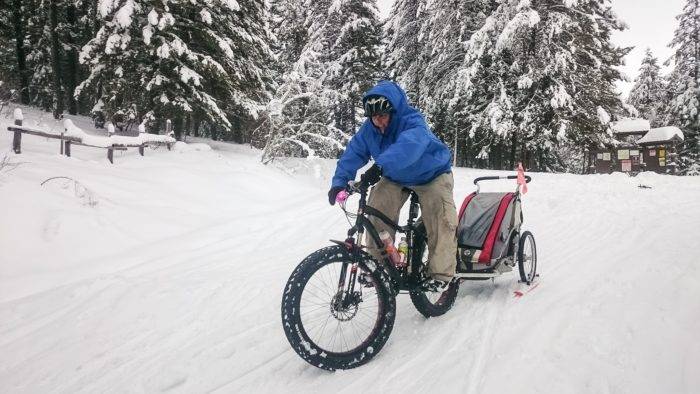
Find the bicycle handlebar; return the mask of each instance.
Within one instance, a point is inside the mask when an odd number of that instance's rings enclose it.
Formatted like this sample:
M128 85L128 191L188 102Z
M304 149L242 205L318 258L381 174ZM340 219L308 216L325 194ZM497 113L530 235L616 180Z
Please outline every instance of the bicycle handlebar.
M473 183L476 185L481 181L491 180L512 179L517 179L517 175L511 175L507 176L491 176L479 177L475 179L474 179ZM531 181L531 177L527 175L525 175L526 183L528 183Z
M348 197L356 193L366 192L369 187L362 182L356 182L352 181L347 184L345 188L336 195L336 202L340 204L344 204Z

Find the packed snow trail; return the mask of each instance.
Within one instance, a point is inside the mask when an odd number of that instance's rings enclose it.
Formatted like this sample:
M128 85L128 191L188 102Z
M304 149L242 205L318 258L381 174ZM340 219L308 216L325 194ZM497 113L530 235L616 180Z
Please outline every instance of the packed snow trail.
M533 231L537 243L540 284L532 291L517 282L516 272L491 281L463 283L455 307L444 317L425 320L412 306L407 296L399 296L396 324L387 345L366 367L329 374L305 363L291 349L281 329L280 304L283 287L294 267L309 253L329 244L328 238L342 239L348 226L339 208L327 206L326 193L334 161L291 161L292 169L260 165L258 152L247 147L219 143L179 145L175 151L147 151L145 158L128 151L109 165L101 150L75 149L72 159L57 155L55 141L25 137L22 155L10 155L12 160L26 162L11 172L0 171L0 203L4 207L0 240L0 391L12 393L57 392L73 393L114 392L353 392L566 393L692 393L700 391L700 378L694 373L700 366L700 274L697 262L700 221L700 179L646 174L631 178L621 174L584 176L534 173L529 193L524 196L524 228ZM38 185L51 176L71 176L93 192L99 204L85 206L69 187ZM455 169L456 203L473 190L472 178L499 172L468 169ZM510 190L514 183L486 183L485 190ZM9 151L9 139L1 138L0 150Z

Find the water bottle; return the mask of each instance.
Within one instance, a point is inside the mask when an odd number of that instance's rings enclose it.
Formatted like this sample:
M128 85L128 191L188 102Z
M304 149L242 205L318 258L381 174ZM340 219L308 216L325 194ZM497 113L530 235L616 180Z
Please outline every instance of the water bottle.
M393 240L391 236L387 231L384 230L379 233L380 238L384 245L385 250L390 260L394 266L399 266L401 262L401 258L395 246L394 245Z
M407 261L408 245L406 239L406 237L401 237L401 240L398 246L397 250L400 256L400 266L404 267L407 265Z

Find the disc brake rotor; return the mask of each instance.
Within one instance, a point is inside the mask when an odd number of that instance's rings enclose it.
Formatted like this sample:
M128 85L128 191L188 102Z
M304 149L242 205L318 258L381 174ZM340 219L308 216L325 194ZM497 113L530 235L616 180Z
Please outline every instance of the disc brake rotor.
M350 298L344 298L345 292L340 290L331 300L330 309L331 314L339 321L348 321L355 317L358 311L358 306L361 299L359 293L356 292L347 297Z

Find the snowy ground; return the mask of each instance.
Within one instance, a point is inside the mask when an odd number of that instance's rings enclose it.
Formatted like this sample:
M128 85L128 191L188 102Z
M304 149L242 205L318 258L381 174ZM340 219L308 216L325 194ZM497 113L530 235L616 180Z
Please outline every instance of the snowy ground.
M535 173L524 202L525 227L535 232L541 276L539 286L519 299L512 292L523 289L513 274L490 282L464 283L455 307L444 317L426 320L415 311L406 296L399 297L396 325L387 345L373 361L360 369L328 373L306 364L291 349L282 331L279 308L283 286L295 265L307 254L344 234L348 224L338 208L327 205L326 192L333 161L299 165L293 171L259 164L259 153L247 147L220 143L179 145L175 151L148 150L143 158L135 151L115 154L115 165L108 163L104 150L75 146L72 159L58 155L58 142L25 135L22 155L8 154L12 163L23 163L12 171L0 170L0 393L175 392L179 393L308 392L607 393L700 393L700 266L700 179L643 174L633 179L621 174L579 176ZM455 198L459 201L473 189L472 178L494 172L459 168L455 171ZM9 117L0 116L0 156L10 151ZM89 196L60 180L39 184L55 175L73 178L90 191Z

